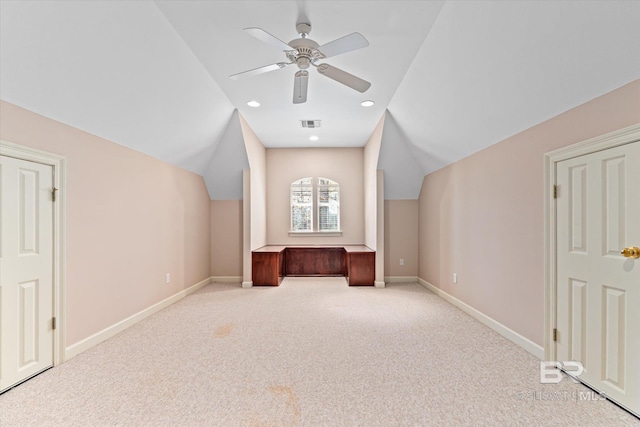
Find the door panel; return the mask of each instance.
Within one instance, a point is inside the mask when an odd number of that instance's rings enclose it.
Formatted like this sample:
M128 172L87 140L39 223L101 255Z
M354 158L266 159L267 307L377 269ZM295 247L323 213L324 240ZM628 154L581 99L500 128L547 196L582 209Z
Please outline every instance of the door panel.
M53 170L51 166L0 156L0 366L0 392L53 365L53 202L52 198Z
M38 280L34 280L19 284L19 297L18 310L19 314L18 319L20 335L18 364L19 370L23 370L33 363L37 362L38 346L38 337L39 333L38 328Z
M625 172L626 158L623 156L614 158L603 160L603 181L604 219L604 247L603 254L618 257L620 256L620 250L624 247L626 234L625 231L626 225L625 208L627 200L625 189Z
M20 168L18 169L19 177L19 224L18 224L20 235L19 243L20 247L19 252L21 255L34 254L38 254L38 219L39 215L38 208L38 196L39 190L38 186L40 182L38 171Z
M571 243L570 249L572 253L576 253L587 254L587 210L586 201L587 181L586 183L587 173L587 169L585 164L580 164L570 168L570 190L571 198L569 207L572 226L570 230L571 235L569 240Z
M587 299L586 297L587 283L579 280L570 279L570 324L570 333L568 337L570 341L570 360L581 360L584 364L587 360L586 349L587 314L586 305Z
M625 313L626 293L624 290L612 288L608 286L603 286L603 314L602 319L603 341L602 356L603 373L602 378L609 385L618 388L622 393L625 389L625 370L626 364L625 357L625 340L626 318Z
M558 361L577 361L583 364L584 372L579 378L637 414L640 414L640 289L640 259L625 258L620 251L626 246L640 246L640 141L559 162L556 171L558 194L556 206L557 224L557 331L556 353Z

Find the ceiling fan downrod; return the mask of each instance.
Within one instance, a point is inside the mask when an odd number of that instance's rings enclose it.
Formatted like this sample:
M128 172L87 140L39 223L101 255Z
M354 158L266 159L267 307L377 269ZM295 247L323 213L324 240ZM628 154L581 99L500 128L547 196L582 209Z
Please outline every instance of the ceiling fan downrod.
M296 25L296 29L301 38L307 38L307 37L311 30L311 24L307 23L299 23L297 24Z

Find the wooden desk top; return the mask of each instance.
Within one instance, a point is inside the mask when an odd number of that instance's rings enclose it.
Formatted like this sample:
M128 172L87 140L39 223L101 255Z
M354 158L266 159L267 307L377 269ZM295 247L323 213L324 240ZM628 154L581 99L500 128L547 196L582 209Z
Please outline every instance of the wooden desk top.
M375 252L374 250L364 245L345 245L347 246L343 246L346 252Z
M327 248L343 248L347 252L376 252L368 247L364 245L305 245L301 246L293 245L267 245L252 251L256 253L275 253L280 252L287 248L316 248L320 249Z
M286 246L267 245L257 249L256 249L251 252L262 253L267 253L280 252L286 248Z

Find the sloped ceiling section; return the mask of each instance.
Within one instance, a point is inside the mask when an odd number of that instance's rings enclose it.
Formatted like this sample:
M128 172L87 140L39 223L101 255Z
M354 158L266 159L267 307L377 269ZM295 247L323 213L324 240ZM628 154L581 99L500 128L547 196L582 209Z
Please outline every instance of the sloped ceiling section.
M444 6L388 107L396 125L403 131L414 150L425 174L432 172L632 81L640 77L640 1L448 1Z
M0 97L6 101L179 166L199 174L203 173L234 109L229 100L153 2L122 1L0 1Z
M364 1L360 0L321 1L317 0L219 1L164 1L156 1L159 8L218 84L267 148L364 146L439 14L444 1L387 0ZM373 86L363 94L320 75L312 66L309 70L308 101L303 104L292 104L294 73L299 70L295 65L239 80L230 80L229 75L279 62L289 62L281 51L247 34L242 28L258 26L286 42L299 37L294 27L300 16L312 24L309 38L322 44L354 32L360 32L370 42L368 47L321 60L370 81ZM312 130L300 127L299 120L320 119L323 123L321 128ZM374 107L364 108L359 104L365 99L375 99ZM246 103L255 99L263 105L259 108L249 108ZM316 143L308 141L312 131L320 138Z
M248 169L249 165L238 111L236 109L233 114L222 137L218 143L213 156L204 174L205 181L209 194L211 200L243 200L243 169Z
M423 179L425 174L415 154L412 146L392 115L387 111L384 122L378 164L378 169L384 170L384 198L392 200L411 199L418 199Z
M628 83L640 77L640 1L513 1L341 0L189 1L167 0L18 1L0 0L0 99L204 175L236 107L265 147L318 147L363 146L386 110L393 117L380 161L398 177L397 190L416 180L412 168L406 168L407 177L400 178L396 149L406 146L425 175ZM240 80L229 80L229 74L285 60L282 52L247 34L242 28L257 26L286 41L296 38L295 23L302 15L312 23L310 38L322 44L357 30L371 43L366 48L327 58L327 63L369 80L373 85L364 95L310 70L308 102L292 105L294 66ZM300 119L321 119L323 127L312 130L300 127ZM245 102L256 97L263 105L253 110ZM367 98L377 102L373 107L363 108L359 103ZM393 178L388 191L399 198ZM308 140L312 131L321 138L315 142Z

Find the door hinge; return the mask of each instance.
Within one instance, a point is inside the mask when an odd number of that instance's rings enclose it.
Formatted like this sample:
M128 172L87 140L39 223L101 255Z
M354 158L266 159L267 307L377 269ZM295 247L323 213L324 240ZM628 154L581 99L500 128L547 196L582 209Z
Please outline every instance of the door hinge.
M52 319L52 328L54 331L57 327L57 319L58 318L54 317Z
M57 188L53 187L52 190L52 199L55 203L56 199L56 198L58 190Z
M557 340L557 338L558 332L556 328L554 328L553 331L553 341L556 342Z
M556 185L554 185L553 188L553 198L556 199L557 199L558 190L558 186Z

